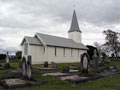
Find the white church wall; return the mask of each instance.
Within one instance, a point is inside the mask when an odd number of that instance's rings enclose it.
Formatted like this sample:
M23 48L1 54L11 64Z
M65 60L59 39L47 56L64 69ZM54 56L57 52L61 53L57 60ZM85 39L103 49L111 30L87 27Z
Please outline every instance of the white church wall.
M58 47L57 48L57 54L55 57L55 47L48 47L48 60L46 60L50 63L52 61L56 62L57 63L67 63L76 62L80 62L81 60L80 56L82 55L78 56L78 49L72 49L73 53L72 57L71 54L71 49L69 48L65 48L65 57L63 52L64 48ZM80 50L80 54L82 54L86 52L86 50Z
M80 35L83 35L79 32L75 31L74 32L70 32L68 33L68 37L73 40L77 43L82 43L82 36Z
M45 54L44 56L43 46L31 45L29 45L29 51L28 55L31 55L32 57L32 64L39 64L44 63L44 58Z
M81 54L85 53L87 51L85 50L79 50L79 54L80 54L78 57L78 49L72 49L72 57L71 54L71 48L65 48L65 57L64 54L64 48L60 47L56 47L56 57L55 54L55 47L47 46L45 48L45 53L44 50L44 46L30 45L29 46L28 51L29 49L28 55L31 55L32 57L32 64L42 64L46 61L48 61L50 63L53 61L57 63L69 63L76 62L80 62L81 58ZM23 48L22 50L24 53L24 46L21 48Z

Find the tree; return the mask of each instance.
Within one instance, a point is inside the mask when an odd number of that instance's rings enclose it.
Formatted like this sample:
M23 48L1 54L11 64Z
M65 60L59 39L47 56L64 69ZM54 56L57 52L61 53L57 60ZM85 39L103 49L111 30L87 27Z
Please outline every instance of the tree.
M105 39L106 41L104 45L102 46L105 46L107 51L110 52L108 51L112 51L115 55L117 58L120 46L120 41L119 43L118 37L119 33L117 32L115 32L111 30L106 30L108 31L104 31L102 32L106 35Z
M21 59L22 53L21 51L17 51L16 54L17 59Z

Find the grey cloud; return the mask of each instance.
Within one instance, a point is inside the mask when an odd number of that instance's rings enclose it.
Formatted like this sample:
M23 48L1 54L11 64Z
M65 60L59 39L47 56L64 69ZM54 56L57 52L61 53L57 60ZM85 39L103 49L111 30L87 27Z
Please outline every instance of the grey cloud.
M67 32L69 29L71 21L73 10L73 5L76 5L75 9L76 9L77 16L79 20L80 28L85 35L87 34L94 33L92 34L102 33L102 31L107 29L109 28L113 30L118 31L120 28L120 12L119 13L120 7L120 0L0 0L0 31L1 35L0 38L5 38L7 43L9 41L7 41L9 37L15 40L15 43L17 40L17 43L20 42L25 35L32 36L37 32L45 33L54 35L63 36L67 37ZM94 37L91 36L89 42L91 42L95 41ZM14 48L18 47L18 44L14 45L17 46ZM87 37L86 39L85 37L84 39L88 41ZM13 41L10 42L13 43ZM8 46L5 47L8 48ZM119 27L115 27L118 26L119 26Z
M40 17L44 16L44 18L49 17L47 18L51 18L60 22L60 21L63 22L70 21L71 19L73 9L73 5L76 4L76 7L77 15L80 21L81 22L85 21L91 23L101 25L113 24L120 23L120 11L119 13L120 5L119 7L120 1L118 0L82 0L49 0L51 1L45 0L13 0L10 2L8 1L10 0L5 0L7 1L2 4L10 3L11 4L11 7L9 8L8 9L11 14L11 17L8 18L1 21L0 25L3 26L1 25L5 26L5 24L8 24L8 27L24 27L29 28L27 27L32 27L36 26L36 20L40 22L37 23L41 23L39 25L39 27L42 22L40 21L41 19ZM57 17L61 18L59 20L57 19L59 18L55 19Z

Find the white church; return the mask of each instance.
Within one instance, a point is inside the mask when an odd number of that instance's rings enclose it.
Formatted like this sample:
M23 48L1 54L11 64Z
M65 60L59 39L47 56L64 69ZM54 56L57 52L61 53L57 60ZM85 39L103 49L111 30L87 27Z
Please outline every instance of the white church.
M35 37L30 37L26 36L24 37L21 43L22 49L22 56L31 55L32 57L32 64L42 64L46 61L48 61L50 64L53 60L53 62L58 63L63 63L80 62L81 60L81 54L86 53L88 49L83 43L82 45L82 39L81 34L82 34L80 29L79 26L75 10L74 10L72 19L71 26L68 32L68 38L66 38L55 36L39 33L37 33L33 36Z

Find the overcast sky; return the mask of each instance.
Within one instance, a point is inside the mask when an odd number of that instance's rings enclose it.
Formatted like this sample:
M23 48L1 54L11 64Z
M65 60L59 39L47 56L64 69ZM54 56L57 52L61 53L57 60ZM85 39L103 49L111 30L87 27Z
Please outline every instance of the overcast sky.
M120 33L120 0L0 0L0 52L2 52L8 50L12 52L15 52L16 50L20 50L20 44L24 36L33 36L36 32L54 35L68 38L68 33L67 33L70 27L71 21L72 16L74 8L73 6L75 5L75 8L80 28L82 32L82 42L86 45L93 45L94 42L99 42L97 43L103 44L104 43L104 39L103 30L111 29L112 30Z

